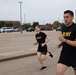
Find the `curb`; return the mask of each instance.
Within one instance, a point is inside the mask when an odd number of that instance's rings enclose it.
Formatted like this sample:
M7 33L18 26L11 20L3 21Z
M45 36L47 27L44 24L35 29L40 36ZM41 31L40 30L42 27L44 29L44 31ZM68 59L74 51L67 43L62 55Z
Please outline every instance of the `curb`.
M31 54L22 55L10 57L6 58L0 59L0 62L6 61L13 60L21 58L33 56L37 54L38 53L29 53Z

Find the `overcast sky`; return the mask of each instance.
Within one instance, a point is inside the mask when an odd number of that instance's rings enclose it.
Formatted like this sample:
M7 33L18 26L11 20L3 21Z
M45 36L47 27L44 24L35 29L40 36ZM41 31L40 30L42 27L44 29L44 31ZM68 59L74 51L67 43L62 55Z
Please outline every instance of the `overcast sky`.
M20 7L19 9L20 6L18 2L18 1L22 1L23 2L22 5L22 12L23 18L22 16L23 22L25 22L26 22L29 23L27 22L33 23L31 22L37 21L41 24L49 23L53 23L54 21L59 20L61 23L63 20L63 12L68 9L73 11L75 14L76 4L76 0L0 0L0 20L20 20L20 9L19 11ZM24 14L26 14L26 15L25 18L26 17L25 21L24 21ZM75 19L74 20L75 22Z

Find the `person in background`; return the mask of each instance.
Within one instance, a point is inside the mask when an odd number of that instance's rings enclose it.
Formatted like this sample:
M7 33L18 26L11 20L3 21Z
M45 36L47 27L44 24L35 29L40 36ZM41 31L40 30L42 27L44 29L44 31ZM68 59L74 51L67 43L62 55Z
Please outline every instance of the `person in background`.
M33 44L36 45L38 44L37 56L39 61L40 62L42 66L40 70L46 69L47 67L44 63L44 62L49 56L52 57L54 56L50 53L52 52L48 52L47 47L47 43L49 42L49 38L45 33L41 32L40 26L39 25L35 27L36 33L35 38L36 36L36 43Z

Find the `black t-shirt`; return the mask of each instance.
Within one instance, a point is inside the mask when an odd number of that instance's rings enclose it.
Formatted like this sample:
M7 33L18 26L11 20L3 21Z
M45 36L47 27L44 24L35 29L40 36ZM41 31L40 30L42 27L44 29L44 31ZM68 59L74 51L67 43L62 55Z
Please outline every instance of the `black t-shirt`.
M74 41L76 40L76 24L74 22L71 26L67 27L66 26L66 25L62 27L62 34L64 38L69 40ZM65 43L63 43L63 45L62 52L69 55L70 54L76 54L76 47L74 47Z
M35 35L36 39L39 44L44 43L47 36L45 33L41 32Z

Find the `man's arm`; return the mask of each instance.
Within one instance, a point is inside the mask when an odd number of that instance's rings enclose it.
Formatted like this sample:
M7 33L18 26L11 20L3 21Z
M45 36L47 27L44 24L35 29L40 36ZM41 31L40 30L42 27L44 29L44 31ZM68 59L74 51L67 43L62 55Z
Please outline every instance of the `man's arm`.
M63 45L62 41L61 43L57 44L57 48L59 48Z
M74 41L69 40L65 39L62 35L60 36L59 37L59 41L64 42L72 46L76 47L76 40Z
M76 40L74 41L69 40L65 39L65 43L66 43L72 46L76 47Z

